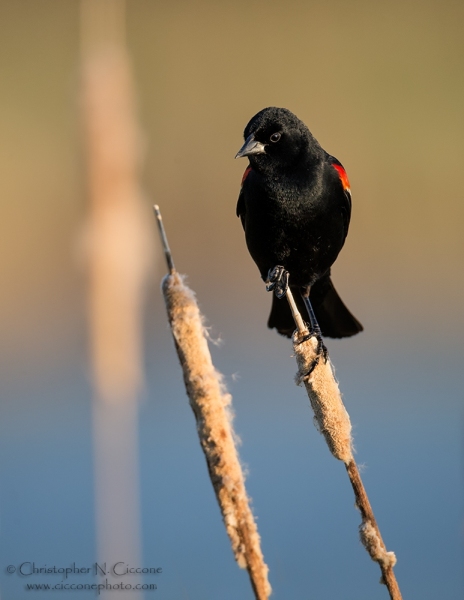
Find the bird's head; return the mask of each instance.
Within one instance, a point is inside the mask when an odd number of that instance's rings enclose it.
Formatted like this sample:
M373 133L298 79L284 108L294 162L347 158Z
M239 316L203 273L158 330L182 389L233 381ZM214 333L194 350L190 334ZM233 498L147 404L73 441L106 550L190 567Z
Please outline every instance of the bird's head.
M301 162L319 158L323 151L304 123L291 112L284 108L269 107L262 110L253 117L247 125L244 132L245 143L237 154L235 158L248 157L251 165L258 170L267 171L275 171L281 169L291 169L298 166Z

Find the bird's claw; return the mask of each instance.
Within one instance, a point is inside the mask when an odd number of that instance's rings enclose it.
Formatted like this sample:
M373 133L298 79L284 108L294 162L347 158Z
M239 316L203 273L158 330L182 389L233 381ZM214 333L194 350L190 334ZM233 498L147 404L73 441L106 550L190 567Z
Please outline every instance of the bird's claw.
M284 266L278 265L271 269L270 269L268 273L268 277L266 283L266 291L274 291L275 295L279 299L283 298L286 294L288 289L289 277L289 272L285 270Z
M321 337L318 340L317 352L319 357L322 357L324 360L324 364L326 364L328 360L328 350L323 341Z
M303 343L315 337L317 341L316 352L316 356L311 363L308 371L305 376L305 378L308 378L318 365L322 357L326 365L328 358L328 350L323 341L320 331L313 330L298 340L297 344Z

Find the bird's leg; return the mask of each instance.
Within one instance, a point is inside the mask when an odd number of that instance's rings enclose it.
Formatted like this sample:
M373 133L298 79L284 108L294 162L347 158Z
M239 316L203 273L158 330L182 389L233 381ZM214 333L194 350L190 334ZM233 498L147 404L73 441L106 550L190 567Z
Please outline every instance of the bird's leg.
M289 272L285 270L284 266L278 265L269 270L266 282L266 291L273 291L278 299L282 298L286 295L288 288L289 276Z
M317 341L317 346L316 350L317 354L316 358L311 365L308 375L313 371L319 362L321 355L324 359L324 363L326 363L328 358L328 351L323 341L320 327L317 320L309 298L309 289L308 291L302 292L301 295L308 313L309 319L309 336L305 339L309 339L312 337L316 337Z

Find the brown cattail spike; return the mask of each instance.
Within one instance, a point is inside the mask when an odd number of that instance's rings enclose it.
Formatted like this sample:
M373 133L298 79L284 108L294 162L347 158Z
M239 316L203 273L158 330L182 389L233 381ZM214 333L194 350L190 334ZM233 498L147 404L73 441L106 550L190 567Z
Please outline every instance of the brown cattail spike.
M298 366L296 381L298 385L304 384L314 412L314 418L317 429L323 434L329 448L334 457L344 462L355 496L357 506L361 514L362 520L359 530L361 541L373 560L379 563L382 574L381 582L387 586L391 600L401 600L402 596L393 570L396 560L395 553L387 551L377 524L353 456L350 418L344 406L338 384L335 379L333 369L328 356L326 361L320 353L316 337L308 337L306 327L297 309L289 287L287 297L297 328L293 336L293 346Z
M214 368L208 346L203 320L194 294L174 268L158 208L156 212L170 273L163 280L162 288L175 345L182 368L187 394L196 419L198 435L206 460L210 476L236 560L240 566L248 571L256 600L267 600L272 591L267 577L268 571L260 546L260 539L245 488L244 477L236 448L230 407L231 397L224 385L221 374Z

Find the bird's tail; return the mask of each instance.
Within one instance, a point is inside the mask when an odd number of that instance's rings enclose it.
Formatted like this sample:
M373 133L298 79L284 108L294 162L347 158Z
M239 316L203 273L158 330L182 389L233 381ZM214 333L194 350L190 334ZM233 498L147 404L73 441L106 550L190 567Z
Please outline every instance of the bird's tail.
M329 275L326 275L317 281L311 288L310 299L323 336L337 338L350 337L362 331L363 327L359 321L352 315L341 299L334 287Z
M354 317L344 304L335 289L329 275L325 275L311 287L310 300L323 336L337 338L350 337L363 330L361 323ZM273 294L272 307L268 322L268 328L275 328L281 334L290 338L296 327L288 303L284 298L280 300ZM298 308L304 320L308 320L306 308L301 297L299 288L291 288Z

